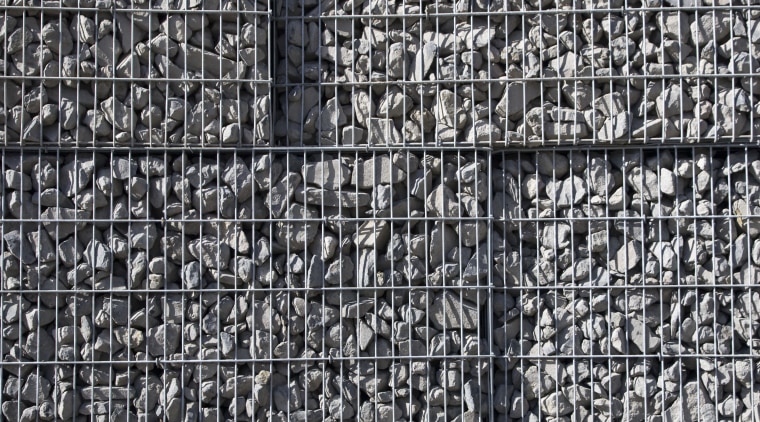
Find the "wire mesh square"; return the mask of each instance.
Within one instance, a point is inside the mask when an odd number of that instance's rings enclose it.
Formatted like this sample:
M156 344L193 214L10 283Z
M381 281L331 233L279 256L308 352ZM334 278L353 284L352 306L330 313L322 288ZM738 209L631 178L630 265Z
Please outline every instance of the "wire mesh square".
M252 0L202 2L169 0L157 1L47 1L32 6L20 1L0 9L0 41L4 45L0 101L2 105L2 145L99 146L140 146L159 147L267 145L271 138L270 61L270 7L266 1Z
M369 0L357 2L275 2L277 49L276 94L278 103L275 133L280 142L290 145L429 145L544 146L570 144L631 144L757 142L757 63L760 56L756 7L745 2L609 1L541 1L405 2Z
M754 148L710 148L571 150L500 154L494 158L493 306L494 406L498 419L545 420L567 417L576 420L753 420L757 418L758 386L756 285L760 278L760 249L757 238L759 156Z
M758 17L756 6L738 2L613 1L335 2L179 1L16 1L0 4L0 39L3 43L0 238L0 410L7 420L553 420L760 420L757 285L760 280L760 155L756 149Z
M392 419L461 414L487 415L491 367L490 282L489 153L465 151L455 155L439 151L350 153L302 152L118 152L76 151L71 153L7 152L3 156L2 281L2 356L3 414L10 419L43 415L68 420L79 417L238 419Z

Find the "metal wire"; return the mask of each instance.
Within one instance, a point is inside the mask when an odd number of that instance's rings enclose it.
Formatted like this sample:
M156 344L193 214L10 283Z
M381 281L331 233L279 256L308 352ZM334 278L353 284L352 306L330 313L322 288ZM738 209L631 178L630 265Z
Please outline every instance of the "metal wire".
M456 3L334 2L155 2L98 1L6 2L0 6L2 176L0 214L0 409L7 420L193 420L756 420L758 415L758 341L760 178L757 131L756 5L707 5L652 1L558 3L526 1Z

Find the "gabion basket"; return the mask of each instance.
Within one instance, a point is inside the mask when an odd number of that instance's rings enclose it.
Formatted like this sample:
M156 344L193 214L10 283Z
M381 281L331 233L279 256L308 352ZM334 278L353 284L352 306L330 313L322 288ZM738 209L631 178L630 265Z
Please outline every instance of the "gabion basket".
M373 0L228 1L0 0L0 87L0 235L0 410L5 420L188 421L333 421L760 421L760 151L757 147L760 43L760 7L741 1L540 1L404 2Z

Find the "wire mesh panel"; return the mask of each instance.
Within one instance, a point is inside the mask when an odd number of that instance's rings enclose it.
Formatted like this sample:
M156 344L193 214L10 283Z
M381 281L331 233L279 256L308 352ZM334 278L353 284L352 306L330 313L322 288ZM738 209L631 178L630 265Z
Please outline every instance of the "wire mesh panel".
M760 419L759 305L760 257L760 152L748 146L756 143L760 15L756 6L670 1L492 2L300 1L90 1L3 2L0 10L1 74L0 243L0 410L6 420L505 420L748 421Z
M503 15L490 18L471 15L459 16L453 4L432 2L392 2L372 0L355 2L276 2L277 27L282 36L277 39L277 70L275 80L279 114L276 119L275 134L279 142L291 145L438 145L442 144L485 145L502 142L507 121L491 112L491 101L497 102L502 95L504 70L498 63L497 34L502 33ZM484 10L502 8L495 5Z
M88 417L138 419L266 420L362 418L387 420L488 414L491 363L489 304L490 278L489 155L465 151L461 155L432 151L401 153L178 153L81 151L72 153L6 152L3 161L2 280L2 411L7 419Z
M760 57L758 9L743 2L643 1L511 1L407 2L368 0L364 1L276 2L278 37L276 136L290 145L360 145L448 144L524 145L731 142L757 142L757 64Z
M495 355L494 406L498 419L545 420L692 420L757 420L760 396L758 350L758 282L760 278L760 244L758 238L760 162L757 150L741 148L677 149L642 149L540 152L497 156L493 172L494 248L493 343Z
M7 145L36 144L70 146L93 145L127 146L250 145L268 144L271 138L270 67L269 5L266 0L215 1L161 1L92 0L84 1L4 2L0 14L0 40L4 47L0 99L2 115L0 133L0 143Z

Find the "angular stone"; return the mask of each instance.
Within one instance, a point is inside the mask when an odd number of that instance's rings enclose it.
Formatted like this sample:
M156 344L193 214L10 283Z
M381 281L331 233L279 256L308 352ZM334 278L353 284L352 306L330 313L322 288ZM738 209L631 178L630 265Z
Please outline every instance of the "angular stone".
M522 114L527 104L539 97L541 94L541 85L537 82L512 82L507 84L504 94L496 107L495 111L499 116L512 119Z
M347 189L340 192L312 187L307 187L303 190L300 186L296 191L295 197L295 201L299 202L303 201L305 196L305 203L312 205L323 205L331 207L336 207L340 206L344 208L350 208L363 207L369 205L371 201L371 196L364 192L355 192Z
M582 57L572 52L567 52L561 56L550 61L549 64L553 69L555 69L560 77L571 78L580 73L582 69Z
M642 258L642 246L638 241L632 240L621 246L617 251L614 259L610 263L610 270L621 274L625 274L629 271L633 270L640 262Z
M265 200L266 205L272 213L275 218L280 218L287 207L289 202L292 202L293 196L297 187L301 184L302 179L300 174L293 172L291 172L286 175L277 183L272 187Z
M568 178L564 179L557 183L548 183L546 187L546 191L550 198L554 198L558 208L569 208L582 203L587 194L586 182L583 178L573 175Z
M170 355L176 352L181 339L182 331L179 325L171 323L167 323L154 327L148 329L147 334L147 339L148 353L152 356L157 357Z
M459 329L472 330L476 330L479 324L480 317L477 305L473 304L466 300L462 300L455 294L448 291L436 295L430 307L430 320L433 326L439 330L454 330Z
M109 248L104 243L92 239L86 248L85 253L85 260L90 266L96 270L107 271L111 270L112 260L112 254Z
M136 115L132 109L128 107L113 97L109 97L100 104L101 109L107 121L116 128L124 132L131 132L138 121Z
M371 220L362 224L357 231L355 243L358 248L375 249L381 250L384 249L389 239L390 233L390 224L384 220Z
M224 171L222 173L222 178L237 197L237 202L242 203L250 198L254 192L254 188L252 175L247 165L243 159L239 157L232 158L226 163Z
M367 143L370 145L391 145L400 144L404 141L402 135L396 127L393 119L373 118L369 118Z
M660 338L654 335L651 329L643 322L636 318L628 318L628 327L629 337L632 343L643 353L652 353L660 350Z
M464 209L460 210L459 200L455 193L448 186L441 184L428 195L426 202L426 207L433 217L442 217L447 218L460 217L460 212L464 215Z
M230 59L226 58L215 52L206 51L186 43L179 43L179 49L174 61L177 63L182 63L187 65L187 70L204 73L213 78L235 79L243 77L245 70L245 64L241 62L237 63Z
M45 378L32 373L26 378L23 389L21 390L20 395L23 400L30 403L41 403L49 397L51 389L51 383Z
M319 125L318 129L324 132L336 130L347 124L347 119L341 105L336 98L331 98L326 102L321 111L319 119Z
M347 166L343 165L340 159L334 159L313 163L307 163L302 168L302 174L304 183L316 185L329 190L337 190L348 182L351 172Z
M691 23L690 30L693 40L698 47L702 47L712 40L720 44L724 39L730 35L731 29L731 12L726 10L720 10L709 13L704 13Z
M360 189L371 189L380 184L392 184L402 182L406 179L406 173L395 165L392 161L389 155L381 155L364 161L360 160L355 163L351 178L351 184L356 186Z
M230 248L216 237L211 235L205 235L198 239L193 240L188 243L188 250L194 258L202 262L205 267L222 270L227 268L230 256Z
M19 230L14 230L4 234L3 238L4 238L7 250L11 252L11 254L20 260L23 264L28 265L35 263L36 259L34 251L31 245L25 236L23 236Z
M715 406L711 400L707 392L699 381L689 381L680 388L680 393L670 407L663 412L663 422L674 422L678 421L685 422L712 422L716 421L716 413Z
M594 108L600 112L606 117L611 117L627 111L625 105L624 97L618 92L612 92L599 97L594 103Z

